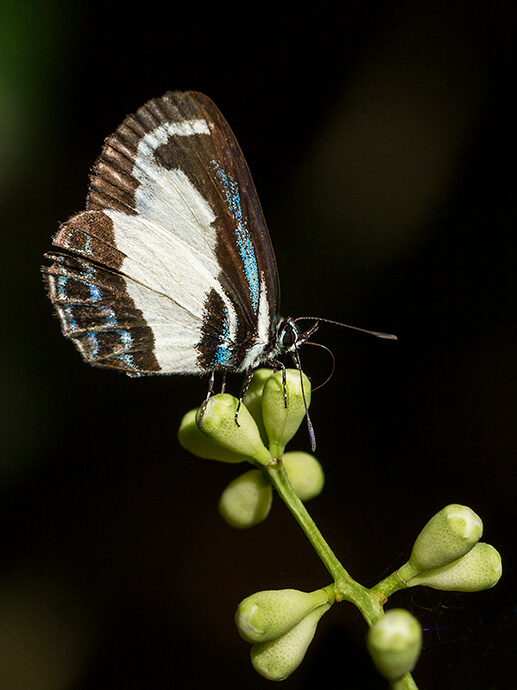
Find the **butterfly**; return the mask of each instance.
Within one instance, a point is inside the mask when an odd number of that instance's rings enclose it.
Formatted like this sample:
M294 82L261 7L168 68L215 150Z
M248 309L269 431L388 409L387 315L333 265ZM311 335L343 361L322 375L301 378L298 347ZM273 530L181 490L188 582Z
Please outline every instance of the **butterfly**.
M132 376L160 374L211 374L210 395L215 372L245 372L245 389L255 369L263 363L286 370L276 357L289 351L301 372L298 349L317 329L320 318L306 331L300 331L295 321L302 319L282 318L279 313L280 287L275 255L255 187L237 140L218 108L207 96L195 91L173 92L151 100L126 118L107 140L91 172L86 208L61 225L53 240L54 250L44 256L52 262L42 268L50 299L59 317L63 334L72 341L88 364L122 371ZM381 337L394 336L368 331Z
M148 102L123 121L114 134L108 137L91 173L86 209L62 224L53 239L54 250L45 256L53 263L42 268L49 295L61 322L62 333L73 342L85 360L92 365L121 370L132 376L156 374L201 374L209 372L251 372L262 363L274 362L279 354L297 347L304 339L293 320L279 316L279 281L274 251L250 172L233 132L214 103L200 92L171 92Z

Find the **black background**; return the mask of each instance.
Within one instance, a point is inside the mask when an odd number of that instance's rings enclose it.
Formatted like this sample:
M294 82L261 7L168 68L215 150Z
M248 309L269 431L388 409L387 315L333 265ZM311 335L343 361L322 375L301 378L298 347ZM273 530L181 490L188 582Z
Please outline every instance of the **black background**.
M510 75L515 39L513 19L505 2L356 2L308 5L150 2L139 5L55 0L4 5L1 27L0 152L2 337L0 343L1 484L0 685L8 689L267 688L248 662L248 645L238 637L232 619L237 602L255 590L290 587L311 590L329 583L327 574L285 508L276 500L267 522L247 532L234 531L217 516L217 496L241 468L192 458L177 445L176 430L182 415L205 397L207 381L188 377L135 379L87 367L62 335L42 287L39 268L58 224L84 207L88 172L106 136L148 99L171 89L197 89L212 97L234 129L252 170L277 254L284 315L317 315L399 335L396 344L324 326L315 338L332 349L337 360L335 376L313 396L311 411L327 482L324 493L307 507L351 575L369 587L406 560L417 532L434 512L452 501L469 505L484 518L485 536L503 555L504 577L492 591L466 595L415 589L395 595L390 606L407 606L422 622L425 648L414 675L420 688L509 688L515 680L516 398L514 191L515 137ZM342 603L324 616L304 663L283 687L386 688L371 666L364 647L365 624L353 608ZM315 385L329 374L330 358L320 349L305 347L301 362ZM302 428L291 447L309 450L306 430Z

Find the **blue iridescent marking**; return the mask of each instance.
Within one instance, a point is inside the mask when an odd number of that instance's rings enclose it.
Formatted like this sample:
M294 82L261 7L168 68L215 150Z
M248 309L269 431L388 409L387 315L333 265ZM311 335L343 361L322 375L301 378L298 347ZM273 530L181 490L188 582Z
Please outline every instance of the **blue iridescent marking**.
M72 299L68 293L68 281L70 280L70 276L66 276L60 275L57 279L56 283L57 287L57 300L63 302L72 301ZM98 286L90 284L83 280L82 283L88 288L90 295L86 299L74 300L78 303L97 302L102 300L103 295L102 291ZM89 279L94 277L93 271L90 271L86 275Z
M214 354L213 363L221 365L228 365L231 355L231 351L225 343L227 343L229 338L229 327L228 312L225 305L223 311L224 318L224 322L222 330L220 334L220 339L222 342L217 346Z
M130 348L133 344L133 338L130 332L126 330L121 330L123 331L119 331L120 339L126 350Z
M90 357L93 358L97 357L99 353L99 346L96 334L89 334L86 338L88 342L90 349L91 352Z
M134 362L132 354L126 353L122 355L121 355L117 358L125 364L127 368L135 370L137 369Z
M249 289L254 312L257 313L259 305L259 275L257 262L253 246L250 235L245 225L245 219L243 214L238 186L234 179L225 172L219 165L217 161L213 160L211 162L215 170L217 176L223 185L227 204L233 217L237 222L236 235L238 249L244 265L244 271Z
M66 237L63 241L62 247L63 246L77 254L81 255L92 256L92 248L90 240L90 237L86 235L83 239L84 243L83 247L80 246L80 235L82 235L82 231L78 236L78 233L74 232L71 236Z
M64 276L59 276L57 280L57 299L62 301L66 301L67 297L67 287L68 277Z
M90 291L90 297L87 301L98 301L102 299L102 291L98 287L93 285L89 285L88 287Z
M62 307L62 317L63 321L68 329L73 332L79 329L78 324L74 315L72 307Z
M93 302L101 300L103 295L101 289L97 286L85 283L90 291L90 299L87 301L93 301ZM93 266L86 266L85 275L88 278L92 279L96 276L96 272Z
M113 309L107 307L100 310L102 315L105 319L105 324L103 325L107 328L114 328L118 326L118 323L116 315Z

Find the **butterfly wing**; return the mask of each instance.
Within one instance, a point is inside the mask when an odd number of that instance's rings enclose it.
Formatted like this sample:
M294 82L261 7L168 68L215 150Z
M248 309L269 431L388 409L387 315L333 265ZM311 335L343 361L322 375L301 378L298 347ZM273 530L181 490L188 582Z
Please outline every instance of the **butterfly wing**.
M53 240L54 246L65 253L51 252L52 266L42 268L49 285L49 295L61 319L63 334L72 339L86 360L96 365L123 369L132 374L163 373L200 373L218 368L240 371L257 365L275 350L279 289L275 257L256 191L240 147L224 118L209 98L197 92L171 92L149 102L131 116L108 138L92 172L86 209L62 225Z

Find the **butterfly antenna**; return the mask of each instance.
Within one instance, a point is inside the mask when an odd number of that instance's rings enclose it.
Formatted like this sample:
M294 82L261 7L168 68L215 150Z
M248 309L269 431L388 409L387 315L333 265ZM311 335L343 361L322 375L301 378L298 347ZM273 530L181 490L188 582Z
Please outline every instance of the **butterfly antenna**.
M391 340L396 340L398 339L396 335L382 332L374 331L347 324L324 318L304 316L305 317L298 317L293 321L296 322L303 320L314 320L314 321L327 323L350 329L356 331L372 335L379 338Z

